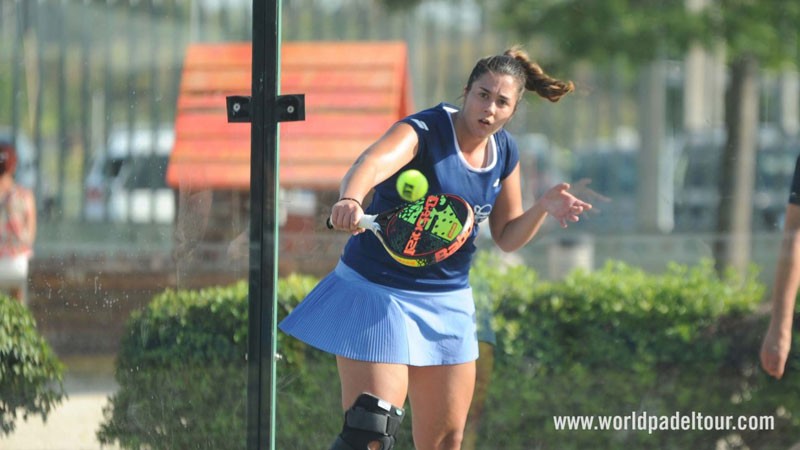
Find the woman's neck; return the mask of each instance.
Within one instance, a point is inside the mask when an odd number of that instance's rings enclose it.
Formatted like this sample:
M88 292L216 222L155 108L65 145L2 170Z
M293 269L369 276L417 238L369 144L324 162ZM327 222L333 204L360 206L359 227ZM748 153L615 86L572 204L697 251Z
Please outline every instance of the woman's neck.
M3 174L0 178L0 194L3 194L11 190L14 184L14 180L12 175L8 174Z
M488 138L478 137L471 134L467 126L463 121L463 117L460 112L456 112L453 117L453 121L455 134L458 145L465 159L474 167L484 167L488 158Z

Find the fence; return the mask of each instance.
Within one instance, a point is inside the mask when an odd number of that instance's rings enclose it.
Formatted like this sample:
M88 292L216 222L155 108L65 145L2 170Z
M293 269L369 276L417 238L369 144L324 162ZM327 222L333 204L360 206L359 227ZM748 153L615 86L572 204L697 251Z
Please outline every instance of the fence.
M125 247L130 251L143 247L169 252L173 231L170 224L146 224L114 223L114 232L104 232L86 221L90 198L89 183L95 162L105 151L113 130L141 128L155 130L173 125L180 72L185 48L189 42L247 41L251 33L250 0L65 0L61 2L0 0L0 127L6 125L31 141L35 153L32 183L39 200L42 227L39 241L40 255L68 249ZM412 8L389 11L378 2L363 0L318 1L312 0L284 0L282 28L283 41L334 40L402 40L408 43L414 104L419 108L443 100L457 103L466 77L476 58L498 51L517 40L491 21L491 10L470 0L424 1ZM612 136L617 128L636 128L636 76L623 83L612 69L602 70L578 65L565 75L574 77L579 89L556 106L534 101L527 101L510 126L516 130L536 132L546 136L553 150L551 165L558 166L584 143ZM635 223L634 218L614 214L614 229L633 231L622 225ZM547 61L547 47L531 41L529 48ZM626 198L615 192L616 205L635 201L635 191ZM146 177L149 183L158 183L158 177ZM675 90L675 80L670 79L668 89ZM68 229L69 239L63 240L63 231ZM113 220L107 212L99 217ZM99 235L107 238L98 244Z
M85 183L94 159L103 153L113 128L157 128L173 123L182 57L188 42L249 41L251 32L250 1L179 0L31 1L0 0L0 123L31 139L36 153L34 186L44 221L85 220L86 196ZM409 44L411 76L415 106L429 106L443 100L457 103L468 72L477 58L500 51L516 40L488 21L489 13L470 0L424 1L418 7L389 12L376 1L283 1L283 40L404 40ZM614 89L599 87L606 75L600 72L591 77L583 75L582 85L595 88L566 101L555 108L532 101L525 105L512 126L522 129L530 127L565 145L617 126L626 108L609 108L625 100L611 100ZM609 115L594 115L598 107L615 112ZM575 127L563 127L562 123L574 123Z

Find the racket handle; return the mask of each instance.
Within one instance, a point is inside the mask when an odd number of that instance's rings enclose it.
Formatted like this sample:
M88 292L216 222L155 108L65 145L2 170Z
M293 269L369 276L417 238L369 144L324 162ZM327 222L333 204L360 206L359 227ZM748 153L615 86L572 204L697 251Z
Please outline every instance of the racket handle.
M358 226L362 228L370 228L375 221L376 215L369 215L365 214L361 216L358 222ZM334 229L330 216L326 220L326 227L329 229Z
M359 220L358 225L360 228L371 229L375 223L375 218L376 220L377 215L373 215L363 214Z

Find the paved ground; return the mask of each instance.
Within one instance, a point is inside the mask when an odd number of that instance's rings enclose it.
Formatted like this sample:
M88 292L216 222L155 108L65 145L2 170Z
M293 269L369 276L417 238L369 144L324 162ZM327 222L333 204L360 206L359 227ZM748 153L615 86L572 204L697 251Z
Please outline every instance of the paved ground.
M111 358L87 358L69 359L65 361L68 367L64 380L65 388L69 397L55 409L44 424L39 416L29 418L27 422L23 422L18 418L16 429L9 437L0 437L0 449L8 450L110 450L119 448L115 446L101 446L97 440L95 434L102 419L102 409L107 403L107 397L117 389L111 374Z

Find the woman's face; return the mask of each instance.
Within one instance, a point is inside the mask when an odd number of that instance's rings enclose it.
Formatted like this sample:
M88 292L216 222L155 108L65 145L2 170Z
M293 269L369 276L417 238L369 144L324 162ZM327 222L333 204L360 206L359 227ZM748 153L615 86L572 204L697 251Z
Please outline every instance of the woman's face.
M468 130L477 137L486 138L498 131L510 120L516 109L520 87L518 83L512 76L488 72L475 80L470 88L466 91L462 114Z

